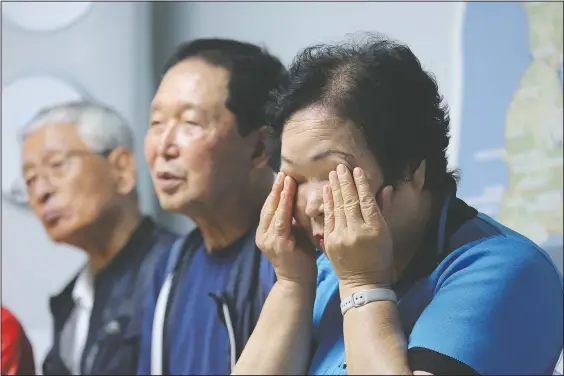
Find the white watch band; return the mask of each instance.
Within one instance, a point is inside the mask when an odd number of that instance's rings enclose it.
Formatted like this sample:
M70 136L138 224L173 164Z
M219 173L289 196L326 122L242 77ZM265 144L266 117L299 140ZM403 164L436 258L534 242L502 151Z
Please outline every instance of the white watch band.
M352 308L360 307L369 303L377 301L390 301L397 302L397 298L395 293L392 289L386 288L375 288L377 289L364 290L354 293L350 296L343 299L340 305L343 317L345 313Z

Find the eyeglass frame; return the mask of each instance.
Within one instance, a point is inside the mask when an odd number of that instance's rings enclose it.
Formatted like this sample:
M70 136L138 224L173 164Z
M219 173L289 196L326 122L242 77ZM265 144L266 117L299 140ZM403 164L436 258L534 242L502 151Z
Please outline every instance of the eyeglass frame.
M44 155L38 169L37 168L38 173L33 178L41 176L46 179L49 184L53 185L53 179L60 180L64 179L68 172L70 166L69 163L73 157L90 156L99 156L106 159L114 149L107 149L100 152L96 152L87 150L53 151ZM26 178L25 165L22 173L24 181L29 197L32 197L29 193L31 183L29 182L29 178ZM44 161L54 155L62 155L62 159L56 163L51 163ZM63 168L66 170L53 173L52 171L57 170ZM51 170L51 172L44 173L47 170Z

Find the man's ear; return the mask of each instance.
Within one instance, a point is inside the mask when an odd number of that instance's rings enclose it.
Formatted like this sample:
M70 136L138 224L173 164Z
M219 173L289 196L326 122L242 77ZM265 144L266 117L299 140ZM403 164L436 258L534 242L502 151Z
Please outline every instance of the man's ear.
M268 163L271 151L272 135L271 129L267 126L262 126L256 131L256 135L255 139L254 148L251 158L252 158L252 163L255 168L261 168L267 165Z
M116 147L108 156L108 161L111 165L112 171L116 184L118 192L123 195L128 195L135 189L136 183L136 163L134 155L130 149L123 147Z
M413 172L413 177L412 182L415 188L418 192L422 191L423 188L425 184L426 170L426 162L424 159L420 164L418 168Z

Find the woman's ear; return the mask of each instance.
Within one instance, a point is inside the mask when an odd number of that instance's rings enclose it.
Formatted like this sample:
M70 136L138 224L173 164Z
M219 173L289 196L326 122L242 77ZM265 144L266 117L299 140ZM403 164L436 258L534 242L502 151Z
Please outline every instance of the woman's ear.
M253 166L256 168L262 168L268 164L271 151L272 137L272 133L270 127L266 126L261 126L257 131L256 135L256 140L252 156Z
M136 163L134 155L130 149L123 147L116 147L108 156L108 161L110 164L118 192L123 195L128 195L135 189L136 183Z

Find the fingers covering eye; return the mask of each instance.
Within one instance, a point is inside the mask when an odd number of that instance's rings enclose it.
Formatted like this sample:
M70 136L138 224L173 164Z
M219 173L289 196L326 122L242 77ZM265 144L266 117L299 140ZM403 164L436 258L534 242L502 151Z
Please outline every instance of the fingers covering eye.
M368 180L365 173L362 169L357 167L353 172L354 179L358 194L360 205L360 209L364 222L368 224L373 224L377 222L380 212L375 198L369 186Z
M266 200L264 204L261 212L261 216L259 225L259 229L263 232L267 231L271 224L274 217L279 204L281 194L283 189L284 173L280 172L277 176L273 184L271 191Z
M323 188L324 215L324 234L329 235L334 229L335 223L334 212L334 208L331 189L327 184Z
M344 205L341 192L340 185L337 175L336 171L331 171L329 175L329 181L332 193L335 228L342 228L346 226L346 220L344 212Z
M295 190L295 184L292 178L286 176L284 179L283 188L275 215L275 217L269 230L274 232L278 237L286 237L290 235L292 223L292 215L294 203Z
M337 172L343 203L345 216L347 224L359 224L363 222L363 219L360 207L359 197L356 186L351 173L347 167L341 164L337 168Z

